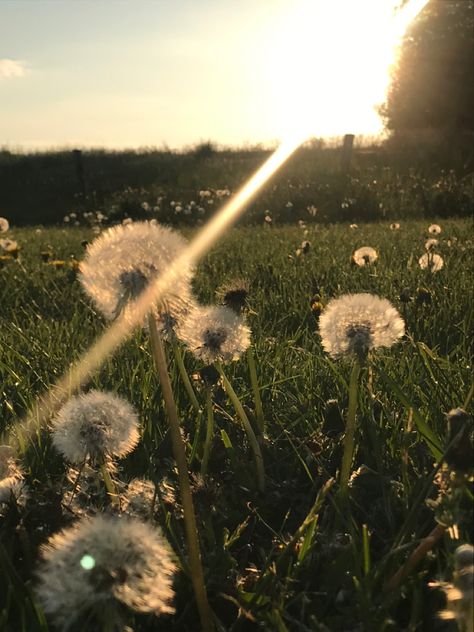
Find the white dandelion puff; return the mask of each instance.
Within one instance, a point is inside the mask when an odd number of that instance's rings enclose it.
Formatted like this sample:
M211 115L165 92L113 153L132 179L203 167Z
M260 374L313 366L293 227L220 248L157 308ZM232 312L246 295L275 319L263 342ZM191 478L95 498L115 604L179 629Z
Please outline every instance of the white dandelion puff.
M151 480L135 478L128 483L126 491L122 494L121 499L122 511L129 515L144 519L149 518L154 509L156 493L155 485Z
M428 228L428 232L431 234L440 234L442 231L442 227L437 224L431 224Z
M0 233L7 232L9 229L9 223L7 219L3 217L0 217Z
M439 243L438 239L432 238L425 240L425 248L428 252L429 251L438 245Z
M404 322L398 312L388 300L366 293L344 295L329 302L320 317L319 324L319 330L324 350L333 358L338 358L345 355L353 354L364 356L372 349L380 347L390 347L402 337L405 331Z
M56 448L70 463L81 464L89 457L94 461L102 460L106 457L122 457L131 452L139 441L138 418L132 406L125 400L113 393L93 390L85 394L81 394L72 398L62 407L53 421L53 443Z
M226 362L238 360L250 345L250 330L243 318L236 314L231 308L224 306L209 306L207 307L197 307L190 312L178 329L178 336L190 349L195 356L208 365L218 361Z
M395 231L400 229L400 224L398 223L391 223L390 226L390 230L391 230Z
M358 225L354 223L355 224L350 224L350 229L358 229Z
M0 241L0 247L6 252L16 252L18 249L18 244L15 240L9 239L3 239L1 240Z
M186 246L186 240L176 232L166 227L145 222L136 222L129 225L112 227L104 232L88 246L85 258L80 265L79 279L84 289L107 319L114 319L125 309L129 301L137 298L152 280L167 270L177 256ZM192 274L192 267L180 271L180 277L176 281L173 288L163 296L163 302L172 301L174 297L184 297L189 291L189 285Z
M0 514L2 513L3 505L10 503L12 501L24 506L27 499L27 488L24 479L24 474L22 469L19 465L14 456L14 451L9 445L0 446Z
M365 246L358 249L354 252L352 256L352 260L357 266L362 267L372 264L378 259L378 253L374 248Z
M52 536L43 548L42 560L37 574L38 580L36 591L46 613L58 626L67 626L93 611L99 613L124 604L133 611L158 615L174 613L171 603L174 594L172 583L176 568L169 546L158 530L134 518L98 515L92 518L83 518L72 527Z
M419 258L419 264L420 268L425 269L429 268L432 273L440 271L444 266L444 261L442 257L438 254L434 253L426 253Z

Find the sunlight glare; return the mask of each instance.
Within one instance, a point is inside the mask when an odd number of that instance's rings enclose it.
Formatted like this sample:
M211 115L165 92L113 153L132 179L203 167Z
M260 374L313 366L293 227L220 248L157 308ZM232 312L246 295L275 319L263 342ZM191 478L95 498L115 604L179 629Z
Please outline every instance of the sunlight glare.
M270 89L273 93L275 128L281 130L284 138L335 137L348 133L377 137L383 133L383 122L376 110L385 100L390 81L390 71L397 58L400 42L408 26L430 0L410 0L400 9L400 0L304 0L296 6L292 4L290 13L283 16L267 48L265 64Z

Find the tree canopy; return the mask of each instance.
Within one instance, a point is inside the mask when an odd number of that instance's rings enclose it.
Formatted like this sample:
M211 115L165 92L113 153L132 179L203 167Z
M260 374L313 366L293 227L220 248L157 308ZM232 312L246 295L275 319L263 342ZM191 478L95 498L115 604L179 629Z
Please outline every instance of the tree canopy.
M459 132L474 132L474 0L431 0L408 30L402 45L399 61L393 72L392 81L383 111L388 129L399 132L427 129L433 130Z

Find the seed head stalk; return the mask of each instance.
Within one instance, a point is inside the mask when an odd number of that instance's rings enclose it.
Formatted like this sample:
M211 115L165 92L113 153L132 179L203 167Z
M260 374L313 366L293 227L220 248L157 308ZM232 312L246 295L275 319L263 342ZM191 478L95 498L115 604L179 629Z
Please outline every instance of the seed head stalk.
M111 477L105 461L104 459L100 464L100 469L104 482L106 488L111 500L112 504L116 507L120 508L120 498L115 485ZM77 480L75 485L77 487Z
M265 430L265 423L261 398L254 355L250 345L247 350L247 360L249 369L251 385L253 391L255 410L255 414L259 433L263 438Z
M201 409L184 364L183 357L181 351L177 342L173 341L172 345L175 358L179 371L182 380L186 390L189 398L196 412L200 413Z
M343 497L347 495L348 487L354 450L354 440L356 425L356 415L358 395L359 376L361 368L360 360L356 357L353 363L349 385L349 399L345 435L344 439L343 454L340 477L340 492Z
M201 464L201 473L203 476L207 474L208 463L212 446L214 430L214 417L212 395L211 387L207 386L206 389L206 405L207 413L206 434L204 446L203 456Z
M183 508L186 537L189 555L191 578L199 613L202 630L206 632L212 632L214 628L204 580L204 575L201 560L196 521L190 485L185 448L181 435L177 409L168 373L163 343L156 326L153 316L149 313L148 320L152 352L159 377L166 409L169 420L170 433L174 457L177 465L181 499Z
M260 447L247 415L246 414L240 401L231 384L224 373L222 363L218 361L214 364L221 376L224 387L242 423L254 455L259 492L264 492L265 488L265 474L263 458Z

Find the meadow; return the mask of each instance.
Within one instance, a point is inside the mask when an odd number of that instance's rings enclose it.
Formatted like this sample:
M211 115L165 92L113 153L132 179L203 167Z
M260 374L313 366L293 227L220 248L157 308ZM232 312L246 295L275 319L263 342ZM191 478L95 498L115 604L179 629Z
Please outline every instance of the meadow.
M431 220L401 220L398 229L386 221L349 226L349 221L336 224L265 222L262 215L258 226L233 228L199 263L192 285L197 301L213 305L220 285L242 278L248 283L248 316L266 429L261 443L266 475L266 492L257 491L251 448L228 395L219 383L213 387L215 431L207 472L201 473L206 414L194 411L171 349L167 347L171 378L185 440L209 599L219 631L308 631L456 630L455 624L436 615L447 605L444 592L429 582L452 581L454 550L472 539L472 473L456 464L458 445L449 434L445 413L457 407L472 411L472 268L474 241L469 219L437 218L442 230L438 236L427 233ZM105 320L92 305L77 280L77 262L85 256L85 244L97 236L91 227L13 227L5 235L19 243L18 256L0 263L1 431L11 431L32 407L37 397L50 387L105 329ZM135 631L197 631L199 622L187 569L182 512L166 416L147 334L139 329L91 378L87 387L117 392L135 406L140 418L140 441L112 475L125 498L127 483L137 477L151 480L155 486L154 510L149 520L159 525L173 550L180 569L174 580L176 614L157 617L133 612L129 621ZM28 445L23 443L19 457L29 492L24 504L9 505L0 512L0 630L32 632L51 630L35 594L39 550L48 538L91 508L65 503L64 494L72 491L65 461L52 444L50 429L39 428ZM332 298L363 291L388 299L405 319L406 333L395 346L375 350L361 371L354 456L348 498L343 503L337 493L351 370L351 359L334 360L323 350L318 330L320 314ZM226 365L226 374L254 426L255 404L246 357ZM204 411L207 391L198 373L203 364L183 349L184 363ZM429 237L439 239L434 250L443 257L444 267L436 274L418 264ZM359 267L350 262L354 250L367 245L377 249L378 261ZM440 536L411 566L406 563L437 525L442 525ZM100 480L92 503L98 511L109 509L110 500ZM461 440L471 442L472 419ZM196 230L189 225L181 230L190 239ZM84 621L73 629L94 630Z

